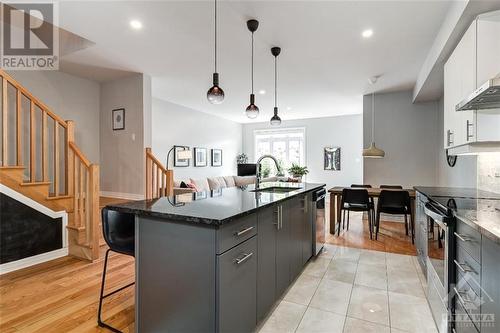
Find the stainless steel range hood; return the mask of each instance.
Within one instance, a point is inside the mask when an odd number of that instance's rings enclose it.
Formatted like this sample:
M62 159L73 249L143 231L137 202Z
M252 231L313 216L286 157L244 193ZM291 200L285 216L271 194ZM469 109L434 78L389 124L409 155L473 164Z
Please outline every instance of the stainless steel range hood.
M500 108L500 77L489 80L466 98L456 105L455 110L458 111L474 110L489 109L496 109Z

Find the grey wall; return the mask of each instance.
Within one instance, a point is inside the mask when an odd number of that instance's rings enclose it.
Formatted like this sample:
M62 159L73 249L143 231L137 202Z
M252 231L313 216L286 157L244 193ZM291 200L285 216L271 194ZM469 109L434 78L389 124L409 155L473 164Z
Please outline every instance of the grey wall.
M145 142L151 134L145 130L145 119L150 118L148 107L150 97L143 94L149 90L145 87L150 86L150 78L141 74L135 74L130 76L101 84L100 140L101 190L106 195L113 195L119 197L139 198L145 194L145 151ZM112 126L112 109L125 108L125 129L113 131Z
M196 179L213 176L236 175L236 155L242 151L242 125L238 123L227 120L205 113L175 104L170 102L154 98L152 105L152 119L153 139L152 143L153 153L162 163L166 163L167 154L173 145L180 145L207 148L209 153L208 161L209 167L194 167L192 158L189 167L174 167L174 179L181 180L192 178ZM214 149L223 149L223 167L214 167L210 166L210 150ZM169 168L173 167L172 153Z
M438 163L438 151L442 137L438 128L438 102L433 102L416 104L412 104L412 91L379 94L375 94L375 141L377 146L385 151L386 155L384 159L364 159L364 182L371 185L390 184L400 184L408 187L416 185L436 185L438 177L437 167ZM371 139L371 95L365 95L363 99L363 140L365 148L369 146Z
M281 127L282 128L304 127L306 134L306 144L305 148L306 160L306 164L310 172L306 178L306 182L319 182L326 183L328 188L335 186L342 186L361 182L363 174L363 162L361 157L362 147L362 115L352 115L350 116L344 116L283 121ZM249 161L255 162L254 139L253 135L255 130L272 128L268 122L263 123L243 124L243 150L249 157ZM336 171L324 170L323 149L330 146L341 147L341 171Z
M9 74L36 97L50 108L57 115L66 120L71 120L75 121L75 140L77 144L90 161L94 163L99 163L99 151L100 147L99 124L100 104L99 106L100 90L99 83L57 71L9 71Z
M448 166L445 153L444 144L444 117L443 98L441 98L439 102L438 123L438 130L439 134L438 139L438 163L437 172L438 170L437 183L438 186L453 187L460 187L477 188L477 156L458 156L456 165L453 168Z

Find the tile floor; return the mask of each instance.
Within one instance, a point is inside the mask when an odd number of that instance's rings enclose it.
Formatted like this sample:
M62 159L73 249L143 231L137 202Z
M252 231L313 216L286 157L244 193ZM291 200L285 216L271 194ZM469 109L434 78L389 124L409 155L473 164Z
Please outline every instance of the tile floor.
M324 252L317 258L309 263L301 274L285 294L274 310L257 330L262 333L297 332L320 333L398 333L405 332L416 333L437 332L425 295L426 284L415 256L411 256L336 246L327 244Z

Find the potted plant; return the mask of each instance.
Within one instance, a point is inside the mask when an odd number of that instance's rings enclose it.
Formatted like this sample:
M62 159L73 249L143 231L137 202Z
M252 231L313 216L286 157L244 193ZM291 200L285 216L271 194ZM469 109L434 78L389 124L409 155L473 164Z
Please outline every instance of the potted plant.
M306 166L301 167L298 164L292 163L292 165L288 170L288 171L293 177L299 179L297 180L302 181L302 177L307 174L309 172Z
M248 157L245 153L241 153L236 156L237 162L237 164L246 164L248 161Z

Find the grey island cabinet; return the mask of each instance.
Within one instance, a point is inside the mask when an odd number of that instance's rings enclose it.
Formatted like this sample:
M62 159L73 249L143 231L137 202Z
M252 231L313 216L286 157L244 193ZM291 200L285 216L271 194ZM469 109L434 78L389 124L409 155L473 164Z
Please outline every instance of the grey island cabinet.
M136 215L136 332L253 332L260 321L265 318L276 302L300 273L312 254L312 191L323 188L324 184L310 184L266 183L262 192L254 192L251 188L229 188L219 191L178 197L164 198L113 205L107 208ZM285 190L267 191L270 187L285 187Z

